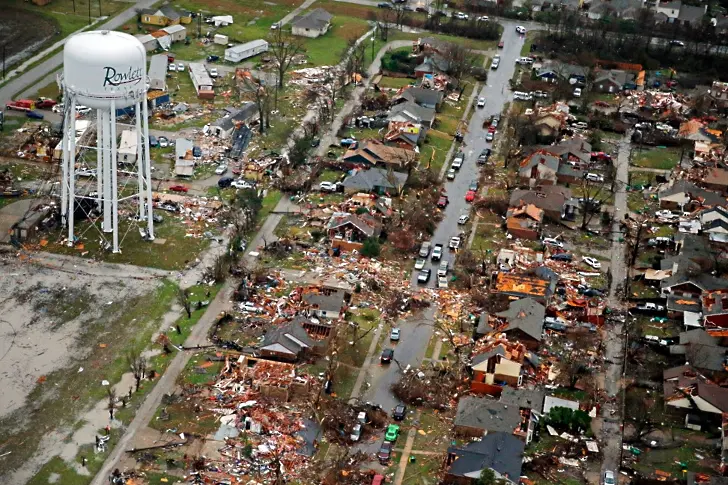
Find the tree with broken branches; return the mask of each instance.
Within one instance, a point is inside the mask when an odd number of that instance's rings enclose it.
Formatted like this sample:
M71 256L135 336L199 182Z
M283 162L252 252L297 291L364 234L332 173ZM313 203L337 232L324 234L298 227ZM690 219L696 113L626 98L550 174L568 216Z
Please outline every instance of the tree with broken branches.
M250 73L246 74L238 78L235 85L239 98L244 99L249 99L256 103L259 115L259 132L263 135L270 126L270 114L273 104L268 87L262 79L255 80Z
M644 437L653 431L659 429L659 423L654 418L652 411L652 407L644 397L627 389L626 392L625 408L628 420L633 428L633 433L627 441L639 441Z
M447 68L447 72L456 82L459 86L462 79L473 70L477 63L478 57L471 53L470 48L460 44L448 43L446 48L442 55L444 59L446 59L448 64Z
M177 294L177 300L180 305L184 310L187 315L187 318L190 319L192 311L191 293L189 288L183 289L179 287Z
M136 349L129 352L126 357L127 363L135 378L136 390L137 392L140 388L141 382L144 378L146 374L147 368L146 358L141 355L141 350Z
M277 89L282 89L284 85L284 78L286 73L290 68L296 56L304 51L304 38L293 35L282 28L279 28L270 32L268 42L269 46L268 53L274 60L277 72Z
M595 215L600 213L601 205L607 201L611 196L610 186L603 181L597 181L584 178L580 182L580 193L582 194L583 202L581 206L582 219L581 224L581 229L586 230Z
M558 372L558 382L573 390L579 380L589 375L589 367L590 359L589 352L597 348L595 336L588 334L581 334L575 339L570 341L563 347L562 352L556 365Z
M386 9L379 9L379 11L376 15L376 27L380 37L383 41L387 42L390 29L395 20L395 13L393 9L384 8Z

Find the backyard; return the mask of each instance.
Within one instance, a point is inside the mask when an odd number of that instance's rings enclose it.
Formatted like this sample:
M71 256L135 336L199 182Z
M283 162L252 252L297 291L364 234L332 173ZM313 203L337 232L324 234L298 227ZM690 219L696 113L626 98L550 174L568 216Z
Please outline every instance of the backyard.
M664 170L670 170L676 166L680 160L681 153L679 149L660 147L656 147L651 149L645 150L639 149L632 152L632 165L639 167Z

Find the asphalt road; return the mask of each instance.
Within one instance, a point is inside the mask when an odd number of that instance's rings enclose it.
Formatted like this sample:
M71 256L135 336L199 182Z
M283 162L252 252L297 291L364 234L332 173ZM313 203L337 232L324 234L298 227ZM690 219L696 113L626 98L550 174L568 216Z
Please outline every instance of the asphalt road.
M446 181L444 185L445 191L450 198L450 203L444 211L444 218L439 224L432 239L433 243L443 243L446 247L451 236L458 234L461 230L457 223L459 216L470 211L470 204L465 201L464 196L471 181L479 179L479 168L476 162L480 152L492 144L485 142L485 131L482 127L483 121L493 115L501 112L505 103L512 99L509 84L515 68L515 59L519 57L524 40L515 31L516 22L503 22L504 28L503 38L505 48L500 50L501 62L498 70L490 71L487 85L483 86L478 95L486 98L486 108L475 109L469 124L469 131L465 134L463 150L465 154L464 163L454 181ZM398 362L386 365L374 365L369 370L369 387L362 395L362 400L376 403L387 411L391 411L399 401L390 392L391 385L399 380L400 368L419 367L432 334L436 307L432 306L416 316L400 322L401 337L399 343L393 344L386 336L383 348L389 347L394 348L394 358ZM433 289L436 285L436 273L438 264L428 259L427 267L432 269L433 274L427 286ZM412 275L411 285L413 289L425 286L417 284L417 270ZM455 253L446 250L442 259L454 261Z

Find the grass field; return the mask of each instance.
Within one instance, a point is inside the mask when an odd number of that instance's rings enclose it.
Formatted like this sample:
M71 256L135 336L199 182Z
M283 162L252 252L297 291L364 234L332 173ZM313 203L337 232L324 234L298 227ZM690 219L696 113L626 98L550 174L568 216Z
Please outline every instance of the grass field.
M367 32L370 28L366 20L358 18L343 16L336 16L332 19L330 29L326 34L315 39L307 39L305 43L305 49L310 63L317 66L334 65L339 62L346 51L349 42L357 39Z
M670 170L678 164L680 157L680 150L677 149L656 147L648 150L639 150L632 153L632 165L640 167L666 170Z

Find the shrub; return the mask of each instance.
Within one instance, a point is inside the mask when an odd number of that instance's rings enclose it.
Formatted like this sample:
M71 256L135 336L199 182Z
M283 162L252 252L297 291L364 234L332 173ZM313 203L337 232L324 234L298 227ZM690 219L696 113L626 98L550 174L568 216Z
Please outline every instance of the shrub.
M377 239L373 238L367 238L363 243L361 251L361 255L368 257L377 257L380 253L380 245Z

